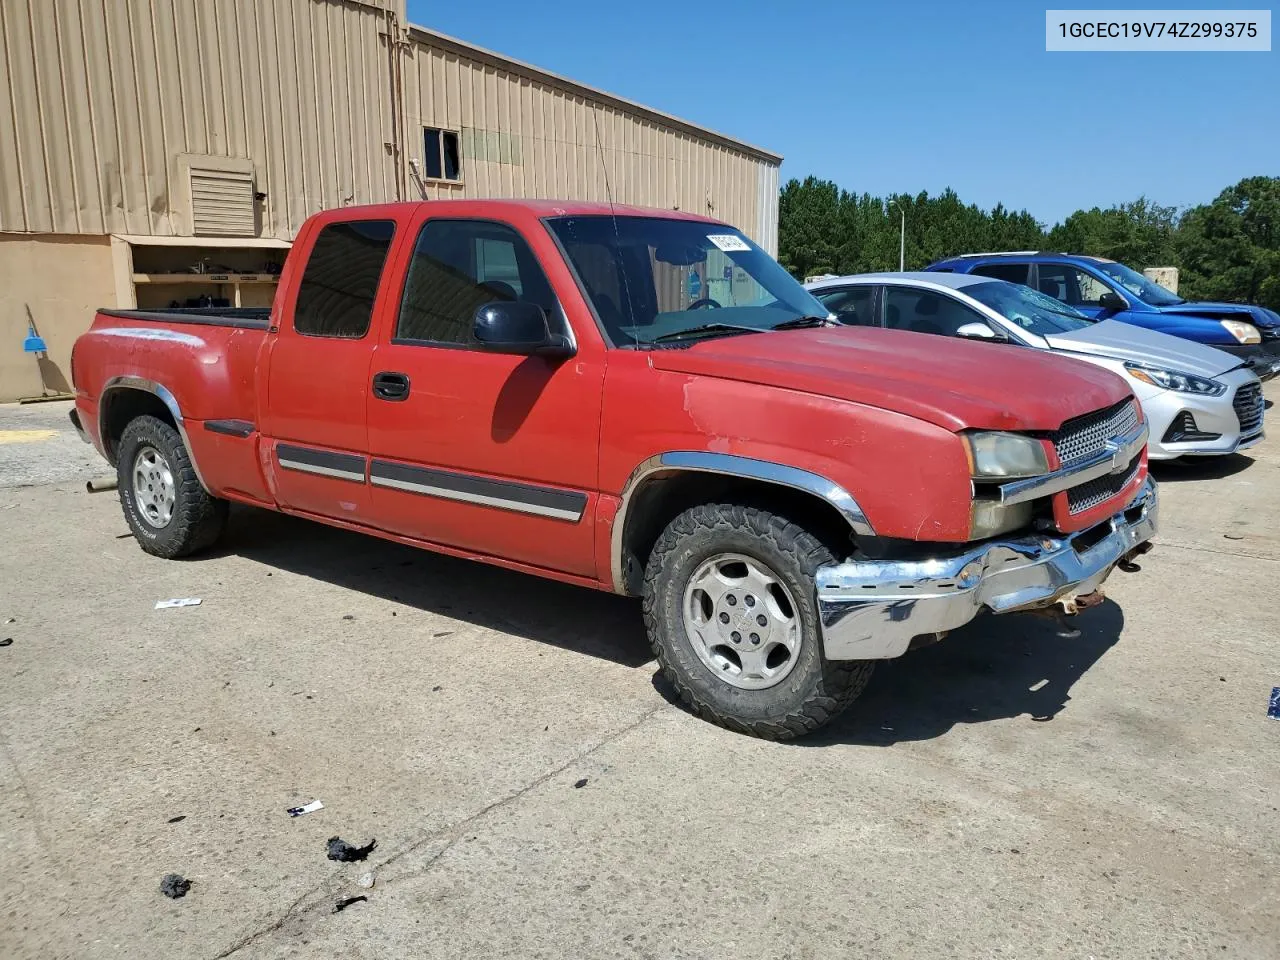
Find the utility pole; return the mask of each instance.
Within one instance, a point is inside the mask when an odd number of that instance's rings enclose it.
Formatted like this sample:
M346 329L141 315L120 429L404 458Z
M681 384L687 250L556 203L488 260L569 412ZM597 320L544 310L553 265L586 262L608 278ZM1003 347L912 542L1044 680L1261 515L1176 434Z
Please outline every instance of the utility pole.
M905 211L901 204L896 200L889 200L889 206L898 206L901 216L900 243L900 255L899 272L905 272Z

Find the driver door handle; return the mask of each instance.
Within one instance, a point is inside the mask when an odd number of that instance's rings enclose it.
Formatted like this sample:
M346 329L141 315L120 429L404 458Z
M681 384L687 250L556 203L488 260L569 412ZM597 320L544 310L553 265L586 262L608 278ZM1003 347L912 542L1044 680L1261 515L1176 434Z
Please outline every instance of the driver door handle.
M372 390L375 397L388 401L397 402L406 400L410 393L410 379L406 374L387 371L377 373L373 376L372 385Z

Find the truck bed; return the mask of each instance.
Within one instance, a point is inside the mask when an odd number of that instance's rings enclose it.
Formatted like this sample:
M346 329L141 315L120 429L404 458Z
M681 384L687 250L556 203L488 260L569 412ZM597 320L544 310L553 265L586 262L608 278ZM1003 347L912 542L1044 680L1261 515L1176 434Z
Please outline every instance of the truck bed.
M191 324L265 330L269 324L271 307L244 307L240 308L170 308L163 310L136 310L101 308L97 311L97 315L126 319L165 323Z

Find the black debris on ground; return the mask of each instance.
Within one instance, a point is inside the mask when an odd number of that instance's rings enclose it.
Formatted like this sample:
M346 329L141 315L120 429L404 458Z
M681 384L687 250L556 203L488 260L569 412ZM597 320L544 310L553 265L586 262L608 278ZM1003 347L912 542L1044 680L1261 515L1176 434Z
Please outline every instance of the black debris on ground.
M12 645L13 641L13 637L7 637L0 641L0 647L6 647Z
M355 862L364 861L375 848L377 842L374 838L366 845L362 847L355 847L336 836L329 839L327 843L327 858L334 861L345 862Z
M168 819L166 823L173 824L178 823L186 819L186 815L179 815Z
M364 895L345 898L336 902L333 909L333 913L338 913L344 910L348 907L356 903L363 902L368 902L368 897Z
M343 615L342 619L345 621L352 621L355 619L354 615L348 614L347 615Z
M160 884L160 890L167 898L178 899L183 897L190 891L191 881L174 872L164 876Z
M448 636L452 635L453 631L443 631L439 632L433 633L433 638L439 638Z
M442 686L438 685L437 685L432 688L432 692L439 692L442 690Z
M587 778L582 778L575 783L574 786L575 789L580 789L586 786L589 782Z

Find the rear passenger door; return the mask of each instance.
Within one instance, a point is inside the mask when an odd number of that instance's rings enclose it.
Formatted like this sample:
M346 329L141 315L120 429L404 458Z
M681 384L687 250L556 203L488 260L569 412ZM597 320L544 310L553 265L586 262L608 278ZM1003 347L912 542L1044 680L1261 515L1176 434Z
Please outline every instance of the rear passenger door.
M835 315L841 324L853 326L880 326L876 300L877 285L871 284L857 284L853 285L818 289L812 292L815 297Z
M355 220L321 219L313 222L295 243L289 259L304 264L295 297L272 318L275 325L266 382L258 400L264 407L262 432L268 441L267 455L277 503L286 508L368 524L366 400L369 388L368 371L374 344L373 319L385 295L381 281L397 231L397 220L389 216ZM293 278L285 276L284 285L288 290Z
M595 576L594 517L598 464L600 411L605 364L603 346L594 341L578 343L576 355L567 358L502 354L480 348L473 336L476 308L496 300L523 300L541 306L553 330L574 337L548 276L547 263L558 254L541 224L527 231L542 253L511 223L458 213L466 207L452 206L448 216L435 215L430 204L420 207L395 272L404 279L375 352L370 378L394 378L403 390L389 396L375 388L368 400L371 499L375 523L386 530L456 548L583 576Z

